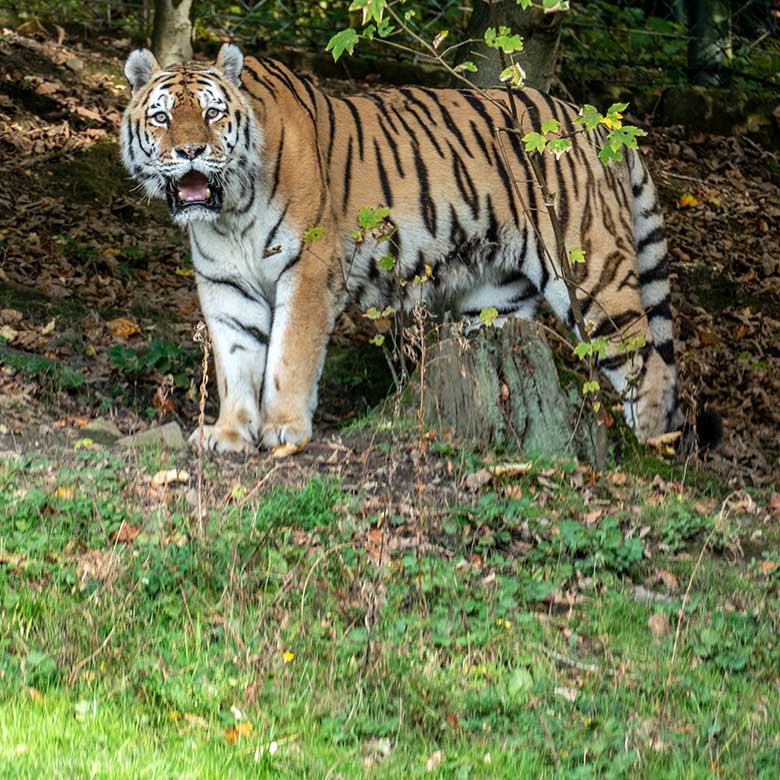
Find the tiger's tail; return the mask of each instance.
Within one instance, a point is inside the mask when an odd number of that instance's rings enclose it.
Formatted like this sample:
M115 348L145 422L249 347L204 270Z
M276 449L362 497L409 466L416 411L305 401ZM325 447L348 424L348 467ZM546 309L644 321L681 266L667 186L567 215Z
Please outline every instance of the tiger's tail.
M673 337L668 252L663 215L656 188L645 164L637 151L630 151L627 157L631 190L631 202L641 302L647 316L655 347L669 369L672 379L676 383L676 373ZM723 434L722 419L716 410L705 407L698 412L695 426L688 424L676 400L677 394L675 385L675 405L669 416L668 430L682 430L682 448L687 451L697 448L701 450L715 449L720 443Z

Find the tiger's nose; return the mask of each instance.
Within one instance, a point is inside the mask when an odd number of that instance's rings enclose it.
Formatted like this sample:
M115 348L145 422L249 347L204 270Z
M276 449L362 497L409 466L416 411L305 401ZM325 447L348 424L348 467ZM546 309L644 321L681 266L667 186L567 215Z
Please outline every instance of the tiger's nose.
M205 151L206 147L205 145L186 144L175 148L175 153L180 157L186 159L193 159L201 155Z

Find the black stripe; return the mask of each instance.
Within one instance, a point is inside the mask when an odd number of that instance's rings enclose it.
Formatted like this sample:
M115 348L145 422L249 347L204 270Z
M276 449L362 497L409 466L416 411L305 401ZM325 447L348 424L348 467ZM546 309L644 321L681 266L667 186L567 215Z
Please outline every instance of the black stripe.
M285 133L285 128L282 126L276 159L271 191L266 202L271 202L277 190L280 179L280 171L284 147Z
M661 260L652 268L640 272L639 277L640 287L656 281L663 281L667 279L669 274L669 266L667 257L666 256Z
M460 193L464 200L470 206L474 220L479 219L479 201L477 192L473 182L463 162L456 153L449 141L447 142L452 159L453 174Z
M420 188L419 191L419 197L420 207L426 227L432 236L436 236L437 221L435 204L431 195L429 183L428 171L420 154L419 145L415 142L412 147L414 156L415 167Z
M358 141L358 152L360 161L364 161L364 151L363 128L359 113L357 109L349 98L343 98L342 101L348 108L352 116L356 129Z
M272 60L266 59L261 60L261 61L271 76L275 76L286 85L293 96L299 104L308 114L313 126L316 128L316 121L312 110L300 96L288 74L283 71L279 64ZM293 74L290 75L299 83L303 82Z
M670 339L660 344L655 344L655 348L656 350L664 361L666 365L674 365L675 361L674 348L673 341Z
M665 230L663 226L658 226L640 240L638 242L636 248L637 254L641 253L646 248L650 245L653 244L662 242L665 238Z
M468 156L473 159L473 155L468 146L460 130L457 126L449 112L443 104L437 92L430 89L421 89L438 107L444 120L445 124L452 134L456 137Z
M397 171L400 177L404 179L404 171L403 169L395 140L385 126L383 121L383 117L377 116L377 122L379 127L382 132L393 155Z
M342 205L342 212L346 213L350 193L351 185L352 152L353 146L353 138L350 134L347 150L347 157L345 166L344 181L345 184L344 189Z
M265 257L265 253L272 247L271 243L275 237L279 228L281 225L289 207L289 200L285 205L277 221L267 236L263 249L262 256Z
M377 167L380 183L385 200L385 205L392 208L393 202L393 197L386 171L377 140L373 139Z
M282 276L289 270L298 263L299 260L301 259L302 253L299 253L298 255L292 258L287 262L277 278L276 282L278 283Z
M261 85L270 92L271 92L272 96L276 97L277 91L272 82L259 74L246 64L245 64L242 73L247 73L248 72L257 83Z
M462 244L466 242L467 238L467 234L459 220L454 206L450 203L450 243L454 250L456 249Z
M326 163L328 167L330 167L335 136L335 119L332 100L326 95L324 95L327 107L329 126L329 137Z
M633 310L629 310L611 317L605 317L599 325L594 328L590 335L592 340L619 332L630 325L636 323L640 318L640 314Z
M196 270L195 273L202 279L211 284L226 286L231 288L244 298L256 304L263 304L267 302L263 296L258 292L254 290L250 292L240 281L226 277L213 277Z
M482 136L473 120L470 120L469 122L472 133L477 143L485 157L488 164L492 166L492 161L489 154L488 149Z
M267 346L268 342L268 335L257 327L243 323L233 316L227 315L219 315L214 318L219 322L238 332L244 333L249 336L262 346Z
M664 298L657 303L646 308L647 317L650 322L655 319L661 317L665 319L671 320L672 316L671 307L671 297L669 293L667 293Z
M427 123L419 116L414 108L410 106L406 106L406 111L414 117L440 157L444 158L444 154L439 144ZM414 133L410 130L410 134L414 137Z
M519 223L517 209L515 203L515 195L513 185L510 179L510 175L500 155L499 151L493 145L493 149L496 156L496 166L505 191L513 219L513 223L517 226Z

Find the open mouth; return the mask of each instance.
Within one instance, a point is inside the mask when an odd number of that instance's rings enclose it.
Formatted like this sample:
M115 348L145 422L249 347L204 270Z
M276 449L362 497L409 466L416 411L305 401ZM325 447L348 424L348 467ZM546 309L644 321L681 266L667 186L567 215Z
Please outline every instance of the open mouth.
M205 175L198 171L192 170L177 180L169 180L167 190L168 201L171 212L175 215L183 211L194 208L202 208L215 212L220 210L222 198L221 189Z

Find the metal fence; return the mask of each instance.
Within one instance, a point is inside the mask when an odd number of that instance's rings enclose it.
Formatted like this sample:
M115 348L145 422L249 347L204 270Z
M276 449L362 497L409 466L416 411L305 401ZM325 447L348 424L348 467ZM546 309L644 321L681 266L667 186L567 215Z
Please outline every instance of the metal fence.
M564 21L560 52L564 71L576 72L579 79L598 79L618 83L622 80L661 85L677 84L701 77L689 51L688 10L698 5L680 0L624 0L584 2L573 1ZM330 36L340 28L359 23L359 15L348 13L349 0L235 0L230 2L195 2L196 36L227 37L258 48L293 46L323 51ZM706 68L716 73L715 83L725 85L737 81L746 87L780 87L780 0L725 0L719 5L727 11L722 34L710 43L709 57L719 64ZM0 8L6 7L25 17L35 16L90 30L123 32L139 39L148 35L152 17L153 0L98 0L89 3L78 0L34 0L26 2L0 1ZM414 6L424 36L431 38L445 28L450 32L449 44L465 34L469 4L459 0L436 2L429 0L410 0L406 7Z

